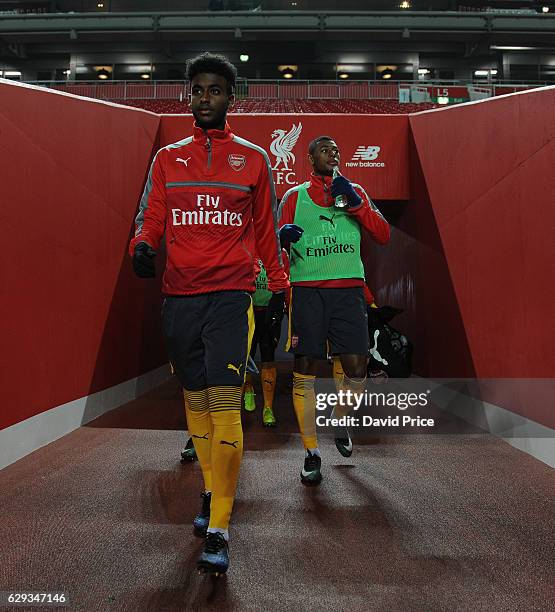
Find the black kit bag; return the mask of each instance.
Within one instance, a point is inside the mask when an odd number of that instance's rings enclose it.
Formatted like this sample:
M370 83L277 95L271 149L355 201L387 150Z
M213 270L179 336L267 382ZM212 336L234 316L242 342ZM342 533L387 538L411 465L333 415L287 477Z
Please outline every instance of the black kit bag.
M388 306L383 306L378 308L368 307L369 355L368 376L372 378L387 375L388 378L403 378L410 377L412 370L412 363L413 345L405 335L389 325L390 321L403 310Z

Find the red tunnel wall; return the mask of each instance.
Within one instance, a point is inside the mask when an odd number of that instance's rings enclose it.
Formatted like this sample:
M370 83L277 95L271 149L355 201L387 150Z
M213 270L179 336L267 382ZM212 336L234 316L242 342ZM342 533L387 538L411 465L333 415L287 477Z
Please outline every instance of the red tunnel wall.
M555 122L552 110L555 106L555 87L544 90L501 97L482 103L461 106L433 113L420 113L410 117L416 157L414 163L416 172L421 172L426 184L419 187L420 197L428 198L435 229L441 242L472 359L474 373L480 378L507 377L552 377L555 370L555 345L548 329L553 329L551 319L555 310L555 205ZM434 371L441 360L458 365L458 355L435 350L436 344L428 347L430 371ZM421 282L420 286L428 296L437 295L435 284Z
M407 115L330 115L256 114L252 115L230 115L228 119L232 131L267 151L272 165L277 195L280 199L286 191L296 184L308 180L312 170L307 157L308 146L311 140L325 133L335 139L341 151L343 171L352 181L360 183L374 199L387 200L402 200L410 198L409 171L409 124ZM165 115L161 117L160 140L161 146L176 142L190 135L192 130L192 115ZM272 151L272 143L277 138L276 130L283 130L285 137L296 126L299 130L298 138L288 141L295 143L292 151L296 159L288 163L289 170L284 169L284 165Z
M432 376L549 376L555 365L549 329L554 303L553 229L554 159L552 114L554 89L416 115L408 117L334 117L333 133L350 158L359 146L383 145L388 134L393 137L381 152L388 169L372 168L357 177L351 169L348 176L361 182L374 198L411 201L385 203L398 211L391 244L375 253L377 265L368 274L379 300L408 308L399 320L417 346L417 372ZM133 278L126 247L152 153L158 148L157 131L160 122L159 146L190 135L190 117L158 117L141 111L116 107L17 85L0 84L0 156L4 168L0 185L5 253L2 286L3 387L6 399L0 419L1 428L58 405L137 376L165 361L159 326L159 285ZM261 138L248 134L251 117L231 117L233 130L268 149L276 127L289 128L294 119L303 121L303 136L295 150L304 151L309 139L328 127L321 117L265 116ZM546 422L523 398L508 403L509 408ZM308 174L304 153L297 154L299 181Z
M369 249L383 264L370 273L380 303L390 303L408 309L398 320L399 327L407 331L416 346L416 370L423 376L492 379L552 379L555 371L555 348L552 318L555 311L555 238L555 118L555 87L440 110L411 115L411 200L404 208L393 231L391 243L382 249ZM546 425L555 426L549 386L540 381L531 383L482 385L481 398Z
M0 429L53 407L132 378L159 365L165 359L158 331L159 291L144 292L144 284L133 276L126 249L151 154L156 145L159 117L146 112L121 108L20 85L0 83L0 157L3 166L0 193L2 227L1 322L2 365L1 372L3 396Z

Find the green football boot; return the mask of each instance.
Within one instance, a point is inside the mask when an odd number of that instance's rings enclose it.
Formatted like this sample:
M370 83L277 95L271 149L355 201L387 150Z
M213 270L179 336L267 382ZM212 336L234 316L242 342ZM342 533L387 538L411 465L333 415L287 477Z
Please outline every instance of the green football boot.
M266 406L263 410L263 426L268 427L275 427L277 422L272 409L271 407Z
M246 391L244 394L244 409L248 412L254 412L256 408L255 395L254 391L250 390L252 391Z

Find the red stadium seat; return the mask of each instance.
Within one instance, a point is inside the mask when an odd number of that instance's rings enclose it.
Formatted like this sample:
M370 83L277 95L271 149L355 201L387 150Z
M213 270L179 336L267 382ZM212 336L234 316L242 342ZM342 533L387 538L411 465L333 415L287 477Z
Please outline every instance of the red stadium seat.
M282 99L246 99L236 101L231 113L294 113L298 114L311 113L367 114L404 114L435 108L439 105L431 103L414 104L410 103L400 103L394 100L335 99L304 99L300 98ZM117 103L144 109L160 114L176 114L189 113L189 107L186 101L170 100L121 100Z

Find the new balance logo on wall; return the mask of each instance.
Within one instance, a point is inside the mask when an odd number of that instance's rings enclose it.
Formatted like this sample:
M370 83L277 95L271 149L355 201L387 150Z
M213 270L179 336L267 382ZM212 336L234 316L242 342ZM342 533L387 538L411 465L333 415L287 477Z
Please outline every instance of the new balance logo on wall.
M382 147L373 145L371 146L360 145L357 148L350 161L345 164L348 167L385 167L385 162L377 161L373 161L378 159Z
M351 161L355 161L359 160L364 161L370 161L374 160L378 157L381 147L377 146L365 146L360 145L357 149L354 154Z

